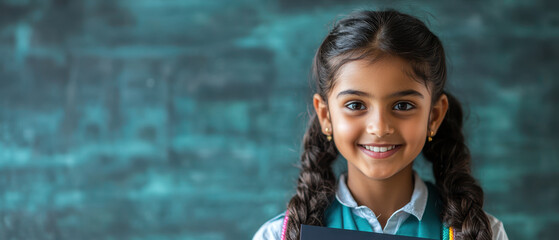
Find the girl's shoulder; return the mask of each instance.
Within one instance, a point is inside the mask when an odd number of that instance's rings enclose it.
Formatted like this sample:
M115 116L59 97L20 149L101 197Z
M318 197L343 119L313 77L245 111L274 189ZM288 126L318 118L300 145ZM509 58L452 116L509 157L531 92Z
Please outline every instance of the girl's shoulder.
M285 216L285 212L276 216L269 220L260 227L253 237L253 240L280 240L281 238L281 233L283 225L283 220Z
M488 218L492 231L492 240L508 240L508 237L505 231L503 223L498 219L492 215L486 212L485 213ZM425 182L429 190L429 194L432 194L436 202L438 202L443 201L439 198L441 197L437 189L436 185L430 182L426 181Z
M484 213L487 215L492 231L492 239L495 240L508 240L508 237L506 233L502 222L498 219L492 215L486 212Z

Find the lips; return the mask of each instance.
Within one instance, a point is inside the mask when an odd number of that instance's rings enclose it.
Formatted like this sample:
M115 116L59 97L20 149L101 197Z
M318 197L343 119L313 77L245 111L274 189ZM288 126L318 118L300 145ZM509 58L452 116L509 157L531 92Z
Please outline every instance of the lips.
M400 149L402 145L393 145L385 144L383 145L358 145L360 150L369 156L376 159L380 159L387 158L394 154Z

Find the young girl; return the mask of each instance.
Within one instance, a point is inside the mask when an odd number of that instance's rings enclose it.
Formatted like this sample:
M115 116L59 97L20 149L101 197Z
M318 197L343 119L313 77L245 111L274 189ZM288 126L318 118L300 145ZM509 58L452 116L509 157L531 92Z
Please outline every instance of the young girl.
M362 11L353 14L337 23L322 43L314 58L313 73L317 88L313 101L315 110L304 138L304 151L301 157L301 167L296 194L292 197L285 212L265 223L255 235L253 239L299 239L301 224L439 239L507 239L502 223L483 211L483 190L470 173L470 155L462 133L462 112L459 102L444 89L446 80L445 52L440 41L419 19L394 11ZM436 184L424 183L412 169L413 161L421 152L432 165ZM331 166L340 153L347 161L347 173L336 179Z

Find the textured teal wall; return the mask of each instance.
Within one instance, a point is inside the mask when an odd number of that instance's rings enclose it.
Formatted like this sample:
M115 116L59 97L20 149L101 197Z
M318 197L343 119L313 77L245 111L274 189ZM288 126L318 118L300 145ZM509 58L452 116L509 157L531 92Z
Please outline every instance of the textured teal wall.
M308 80L312 56L333 21L355 9L394 7L428 21L431 28L442 39L449 56L451 89L461 98L468 113L466 132L473 155L474 174L481 182L486 192L486 210L502 220L511 239L552 239L559 224L559 77L559 1L426 1L419 3L407 1L253 1L207 0L178 1L130 0L124 1L4 0L0 2L0 239L247 239L267 220L283 210L294 189L300 145L311 95ZM416 168L428 179L428 165L419 161Z

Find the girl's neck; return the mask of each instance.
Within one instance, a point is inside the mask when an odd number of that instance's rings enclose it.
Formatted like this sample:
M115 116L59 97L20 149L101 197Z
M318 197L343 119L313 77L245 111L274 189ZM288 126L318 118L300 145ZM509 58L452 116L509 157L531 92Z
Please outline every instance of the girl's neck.
M381 180L371 179L366 176L358 169L350 163L348 166L348 172L347 185L353 197L359 206L366 206L374 212L384 230L387 221L393 213L410 202L414 187L414 182L412 164L403 169L390 178Z

